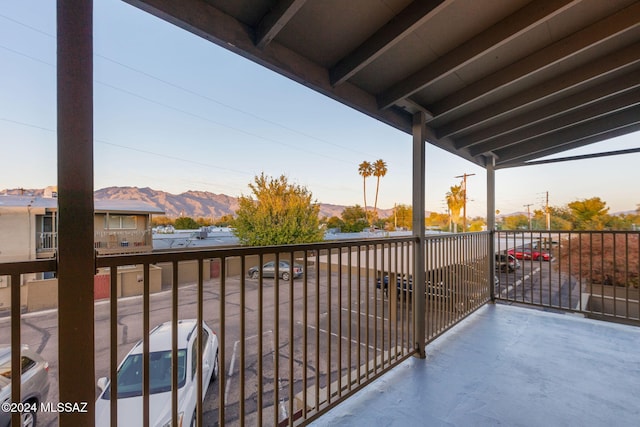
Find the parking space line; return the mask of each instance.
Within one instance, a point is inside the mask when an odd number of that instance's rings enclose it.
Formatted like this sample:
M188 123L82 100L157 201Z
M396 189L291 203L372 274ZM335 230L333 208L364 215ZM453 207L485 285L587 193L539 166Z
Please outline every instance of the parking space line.
M340 336L339 335L328 331L323 329L319 329L312 325L307 325L307 327L312 329L316 329L323 333L327 333L334 337L346 340L349 338ZM351 343L358 345L365 346L367 345L363 343L358 343L358 342L352 339ZM374 347L370 345L369 344L369 349L374 350L379 350L381 351L382 349ZM297 323L302 326L302 322L298 321Z
M536 267L530 274L525 275L522 279L518 279L513 285L509 285L506 289L501 292L501 297L506 297L510 291L519 286L525 281L529 279L540 271L540 267Z
M372 318L384 321L387 321L388 319L388 318L377 316L371 315L373 314L369 314L365 316ZM366 314L362 313L357 312L359 311L354 310L350 310L346 308L341 308L342 311L346 311L349 312L349 310L352 314L359 315L364 315Z
M233 351L231 359L225 387L224 400L226 406L228 403L228 397L230 389L231 383L230 379L232 378L236 357L238 344L240 343L240 340L235 340L233 347ZM258 338L259 334L244 338L246 341ZM271 353L274 353L273 340L267 340L268 343L269 341L272 345ZM268 330L263 332L263 336L267 334L272 334L272 330ZM258 357L262 357L261 355Z

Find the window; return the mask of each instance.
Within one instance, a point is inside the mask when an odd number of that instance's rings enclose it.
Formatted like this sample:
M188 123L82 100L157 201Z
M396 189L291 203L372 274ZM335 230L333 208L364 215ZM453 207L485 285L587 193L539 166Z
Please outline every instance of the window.
M0 375L10 380L12 376L11 367L11 361L10 359L3 363L0 367ZM21 373L23 374L30 369L36 365L36 362L25 356L21 356Z
M107 215L105 218L105 229L137 229L137 217L133 215Z
M197 336L192 345L192 379L194 378L198 361L197 360L197 343L198 341ZM201 361L204 360L204 356L206 349L205 349L209 340L209 334L204 328L202 331L202 336L204 345L202 346ZM193 332L197 334L197 329Z

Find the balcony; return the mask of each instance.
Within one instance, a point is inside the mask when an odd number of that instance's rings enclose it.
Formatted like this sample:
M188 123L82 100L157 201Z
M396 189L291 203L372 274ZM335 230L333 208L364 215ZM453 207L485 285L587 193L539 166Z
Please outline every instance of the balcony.
M104 255L125 254L151 252L153 248L150 230L132 230L130 231L106 231L94 233L94 247L99 255ZM36 254L38 259L45 258L51 258L55 256L58 243L58 232L41 232L37 234Z
M578 426L635 425L640 416L637 398L640 388L639 354L640 350L640 329L635 326L622 325L503 304L487 304L428 346L426 360L412 358L406 361L327 413L311 425L363 425L494 426L498 425L523 426Z
M132 231L121 230L117 231L103 231L94 233L94 246L99 256L100 255L129 254L149 252L153 250L151 235L150 230L130 230Z
M487 232L426 237L424 249L427 273L421 290L414 265L418 239L411 237L274 247L197 250L96 257L96 267L112 272L135 265L141 272L142 296L117 298L117 274L109 274L110 297L95 305L96 347L78 346L95 361L94 378L116 378L117 367L134 344L162 322L194 317L214 329L219 341L220 376L207 388L199 386L204 399L195 412L204 425L296 425L309 422L341 424L358 421L369 425L406 424L416 420L430 420L434 424L564 424L568 420L582 426L594 420L612 420L623 425L639 415L631 399L639 393L640 373L636 368L640 330L634 326L581 318L570 314L638 324L636 276L640 268L636 257L638 233ZM56 338L44 340L37 331L47 330L54 338L56 312L30 313L27 319L14 304L0 336L5 341L16 339L38 349L50 360L52 384L51 402L59 398ZM31 262L0 264L0 276L10 276L12 302L19 301L20 274L56 270L54 259ZM520 255L520 269L492 272L491 245L498 253L538 247L552 257ZM302 277L249 277L248 270L271 260L285 261L303 266ZM151 293L151 269L168 263L171 282L158 293ZM149 425L154 425L156 412L147 393L142 406ZM128 415L113 396L110 417L123 421ZM609 242L617 256L614 265L596 242ZM192 282L178 278L196 262L198 274ZM579 241L583 249L590 240L592 257L572 250ZM172 392L174 420L179 414L176 383ZM42 414L41 421L56 424L55 414ZM610 296L618 305L598 306ZM426 342L426 360L417 357ZM614 282L598 284L608 274ZM499 304L490 304L492 291ZM93 401L98 393L84 398Z

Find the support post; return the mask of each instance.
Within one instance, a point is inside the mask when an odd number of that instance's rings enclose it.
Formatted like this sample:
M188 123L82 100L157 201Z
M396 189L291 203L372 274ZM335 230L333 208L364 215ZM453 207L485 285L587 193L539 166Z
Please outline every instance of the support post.
M93 158L93 54L92 27L93 2L89 0L57 0L57 131L58 193L58 283L58 317L59 339L58 354L59 376L59 402L86 403L87 412L82 413L59 413L59 424L63 426L91 426L95 425L94 294L95 255L94 250Z
M425 143L426 139L426 116L424 112L414 113L412 130L413 136L413 170L412 223L413 235L416 239L414 254L413 291L414 296L412 299L414 307L413 316L415 338L415 348L420 358L426 358L425 345L426 341L425 324L427 320L425 292L426 288L425 241L425 193L426 149Z
M495 158L492 156L486 158L487 194L487 229L489 232L488 252L489 258L489 270L488 272L489 276L488 280L490 291L490 297L492 302L495 301L495 286L494 282L495 272L495 249L496 227L496 215L495 192Z

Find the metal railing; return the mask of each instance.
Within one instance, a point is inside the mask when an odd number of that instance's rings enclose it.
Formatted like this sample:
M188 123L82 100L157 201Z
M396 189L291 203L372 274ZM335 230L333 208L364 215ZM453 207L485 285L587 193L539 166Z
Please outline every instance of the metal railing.
M512 256L517 258L517 268L510 268L504 262L499 273L500 282L496 287L496 299L582 313L591 317L637 323L640 319L639 279L640 275L640 232L634 231L502 231L495 234L497 256Z
M151 234L150 230L114 230L110 231L94 232L95 246L96 249L112 249L147 246L151 246ZM58 232L37 232L36 247L38 251L56 250L58 246Z
M203 369L199 360L195 385L197 425L297 425L316 418L416 352L416 322L426 321L426 342L432 340L489 300L488 243L489 233L429 236L426 240L426 313L416 313L412 285L416 239L412 237L254 248L227 248L97 256L96 267L109 274L110 299L95 304L95 376L111 378L108 401L111 425L116 425L122 407L117 404L117 381L118 365L138 342L142 342L144 371L141 425L152 425L158 412L151 403L149 378L150 354L149 334L159 323L170 322L172 326L172 361L178 360L177 325L179 319L196 319L198 325L207 324L217 334L219 376L208 385L202 381ZM0 276L11 274L13 297L11 324L13 348L19 348L21 316L19 297L20 275L41 271L55 271L55 259L34 263L0 264ZM137 297L118 298L124 276L127 266L136 266L140 291ZM174 364L172 372L171 415L177 421L183 409L178 406L178 369ZM263 265L273 261L275 266L272 279ZM184 425L189 423L192 414L182 413ZM34 318L29 318L30 329L37 330ZM51 363L50 374L56 376L56 363ZM301 267L300 277L294 272Z
M488 232L430 236L426 240L426 310L426 343L436 338L490 300L490 289L494 281L494 276L489 269L489 240L492 235Z
M272 247L180 251L96 257L96 267L109 270L110 300L96 304L96 377L111 378L111 425L118 424L117 366L140 339L144 343L145 373L149 374L149 332L157 325L169 320L175 328L179 319L192 318L211 327L217 333L219 376L208 389L197 381L197 395L204 396L197 408L198 425L258 425L295 424L314 418L414 353L413 327L408 308L390 308L390 301L376 285L380 273L411 276L410 266L415 242L413 237ZM13 300L10 322L13 348L20 348L21 303L19 286L21 275L56 270L55 259L34 263L0 264L0 275L11 275ZM142 266L140 297L117 298L121 277L114 272L133 265ZM144 420L150 423L157 410L150 405L148 374L143 389ZM248 274L250 268L262 265L276 260L275 278ZM154 277L152 271L163 265L162 290L152 294ZM302 265L300 278L281 266L279 261ZM177 383L173 382L173 418L179 419ZM180 278L196 264L196 281L186 282ZM56 363L50 363L50 374L56 376ZM192 414L183 414L185 425ZM199 363L196 375L203 376Z
M106 249L126 250L129 248L145 246L151 246L151 234L150 230L112 230L108 231L94 232L94 247L99 250Z
M57 249L58 245L57 238L57 232L42 232L38 233L36 249L39 251L44 251Z

